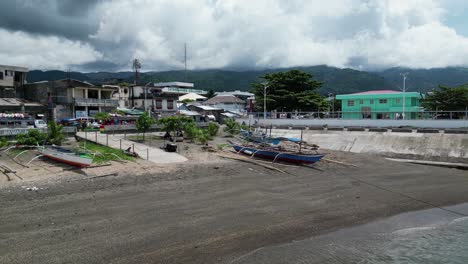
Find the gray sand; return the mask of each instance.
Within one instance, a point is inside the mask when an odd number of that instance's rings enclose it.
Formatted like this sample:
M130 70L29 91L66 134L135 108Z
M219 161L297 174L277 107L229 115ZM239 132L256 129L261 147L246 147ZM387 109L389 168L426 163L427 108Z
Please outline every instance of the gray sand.
M404 212L431 207L427 204L365 184L367 182L442 206L455 204L468 201L468 171L391 162L376 156L338 153L329 156L357 164L357 168L322 162L313 169L307 168L283 167L290 174L283 174L254 165L237 162L220 162L209 165L185 164L173 173L153 173L149 175L134 176L130 173L122 173L118 176L82 181L35 184L45 189L37 191L27 191L17 185L2 189L0 193L0 263L229 263L259 248L284 244Z

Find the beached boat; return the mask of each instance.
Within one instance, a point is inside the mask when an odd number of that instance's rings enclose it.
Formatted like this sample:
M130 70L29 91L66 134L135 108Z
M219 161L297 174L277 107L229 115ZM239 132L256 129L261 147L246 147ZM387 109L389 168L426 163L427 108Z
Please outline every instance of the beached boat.
M241 135L242 139L245 140L252 142L259 143L265 143L274 145L278 145L282 142L288 141L294 143L298 144L301 143L301 140L297 138L285 137L272 137L268 136L264 133L260 133L258 132L254 133L247 131L241 131L240 135Z
M258 157L262 158L271 159L274 161L283 161L291 163L302 164L312 164L321 160L324 156L324 154L307 153L299 152L287 151L274 148L265 147L259 146L251 146L249 145L243 146L239 144L231 144L236 152L248 155L254 157Z
M44 156L50 159L60 162L79 167L89 167L92 163L92 158L87 157L82 154L76 153L68 149L63 148L55 146L45 146L38 149L39 152Z

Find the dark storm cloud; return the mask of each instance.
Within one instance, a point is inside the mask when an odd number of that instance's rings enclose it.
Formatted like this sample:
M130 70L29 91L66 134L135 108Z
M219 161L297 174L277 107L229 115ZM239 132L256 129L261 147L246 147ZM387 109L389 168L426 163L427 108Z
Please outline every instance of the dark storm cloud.
M17 1L2 1L0 12L0 27L12 31L22 31L34 34L62 36L66 38L84 40L98 28L98 21L95 15L93 17L94 8L101 0L44 0L40 1L26 0L19 0Z

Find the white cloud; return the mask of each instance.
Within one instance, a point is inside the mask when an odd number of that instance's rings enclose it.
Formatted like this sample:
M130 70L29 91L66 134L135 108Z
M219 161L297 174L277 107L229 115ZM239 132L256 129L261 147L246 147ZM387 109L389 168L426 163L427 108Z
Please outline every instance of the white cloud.
M444 24L446 16L450 13L448 0L248 0L116 0L101 2L92 13L98 14L99 28L88 39L90 45L57 38L46 38L52 42L47 46L68 46L63 53L60 48L25 53L47 59L34 60L37 65L57 65L62 68L68 63L79 64L101 59L121 66L123 70L128 70L132 59L136 57L142 61L143 70L183 69L183 43L188 42L188 67L194 69L229 67L249 68L280 67L325 64L340 67L351 67L367 69L400 66L419 68L441 67L453 65L468 65L468 39ZM462 0L456 0L458 8ZM70 53L68 45L74 49Z
M2 40L0 43L0 61L2 64L23 66L32 69L57 69L66 70L69 65L78 64L82 64L95 61L103 56L98 52L88 44L77 41L72 41L67 39L54 36L38 36L18 31L12 32L0 28L0 36L2 36Z

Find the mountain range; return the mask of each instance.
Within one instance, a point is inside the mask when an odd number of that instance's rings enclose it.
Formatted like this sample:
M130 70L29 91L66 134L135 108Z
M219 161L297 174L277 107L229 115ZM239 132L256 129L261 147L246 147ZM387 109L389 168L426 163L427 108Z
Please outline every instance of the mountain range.
M243 71L221 70L174 71L154 72L146 72L140 73L140 83L145 84L151 82L185 81L194 83L196 89L220 91L231 91L236 90L249 91L253 82L262 82L260 77L268 73L297 69L313 74L313 78L324 83L319 92L323 94L331 93L338 94L352 93L373 90L401 90L403 83L401 73L408 73L406 84L407 91L426 92L435 88L439 85L450 86L455 86L468 83L468 68L458 67L427 69L416 69L392 68L377 72L361 71L347 68L343 69L321 65L317 66L301 67ZM123 82L134 83L134 73L130 71L124 72L97 72L93 73L67 72L55 70L48 71L30 70L27 76L27 81L32 82L70 78L98 84L113 81L117 83Z

